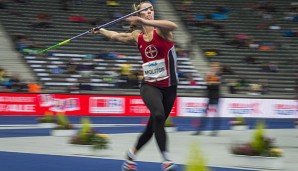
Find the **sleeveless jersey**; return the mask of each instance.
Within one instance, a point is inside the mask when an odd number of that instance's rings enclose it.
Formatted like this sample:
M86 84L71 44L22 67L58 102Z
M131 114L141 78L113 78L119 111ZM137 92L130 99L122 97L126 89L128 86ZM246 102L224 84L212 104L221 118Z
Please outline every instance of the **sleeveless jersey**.
M156 29L154 29L153 34L153 39L149 42L145 41L142 33L141 32L138 38L138 48L141 54L143 63L142 65L144 80L145 83L155 86L160 87L167 87L178 84L177 65L177 57L174 45L174 42L165 40L157 34Z

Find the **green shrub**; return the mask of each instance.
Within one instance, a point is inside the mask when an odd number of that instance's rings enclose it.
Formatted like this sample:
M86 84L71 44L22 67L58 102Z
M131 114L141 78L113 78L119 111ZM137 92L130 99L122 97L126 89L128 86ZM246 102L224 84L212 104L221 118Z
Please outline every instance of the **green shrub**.
M74 129L73 125L72 125L68 119L64 114L65 113L58 113L57 116L57 127L53 128L56 129Z
M91 122L89 118L82 118L81 121L82 126L77 135L73 136L70 141L71 144L88 145L92 145L92 148L95 149L104 149L108 148L108 142L109 144L108 137L106 134L97 134L95 130L91 128Z

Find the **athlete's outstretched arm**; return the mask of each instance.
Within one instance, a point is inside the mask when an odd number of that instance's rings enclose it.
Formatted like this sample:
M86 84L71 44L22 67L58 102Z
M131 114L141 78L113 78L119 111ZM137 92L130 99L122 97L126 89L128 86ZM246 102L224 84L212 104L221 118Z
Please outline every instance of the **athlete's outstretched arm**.
M136 39L134 38L134 34L136 34L135 32L129 33L121 33L114 31L109 30L102 28L98 30L97 31L94 27L92 30L91 28L91 33L96 34L100 34L114 41L117 41L125 43L134 44L136 43Z

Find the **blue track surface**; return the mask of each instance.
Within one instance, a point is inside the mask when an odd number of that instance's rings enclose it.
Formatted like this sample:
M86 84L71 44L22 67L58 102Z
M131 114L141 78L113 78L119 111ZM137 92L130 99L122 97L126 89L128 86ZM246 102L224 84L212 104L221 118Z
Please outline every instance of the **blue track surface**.
M39 136L49 136L50 129L41 128L29 129L0 129L0 138L7 137L16 137ZM92 123L95 124L144 124L148 118L144 117L90 117ZM27 125L25 124L31 125L37 124L36 117L30 116L0 116L0 126L19 124L17 125ZM131 125L133 126L124 126L112 127L108 126L106 127L102 127L94 128L99 132L108 134L119 133L138 133L143 131L144 126L137 126ZM196 130L195 124L198 120L197 118L185 117L176 117L172 119L178 128L178 131L192 131ZM269 129L281 129L294 128L293 123L294 119L263 119L266 123L266 127ZM222 118L221 123L220 130L229 130L229 122L232 118ZM247 118L246 121L250 128L255 128L256 121L261 119L252 118ZM75 124L79 124L81 117L69 117L70 122ZM205 130L210 130L212 125L210 123Z
M71 156L44 155L38 154L21 153L9 152L0 152L0 159L1 163L0 170L3 171L120 171L121 165L123 161L121 160L102 159L96 158L77 157ZM138 170L143 171L161 171L161 166L159 163L145 162L138 162ZM229 168L209 167L214 171L251 171L253 170L233 169ZM178 171L184 171L184 166L182 165L178 165Z
M47 155L23 153L7 152L0 152L0 171L76 171L119 171L123 160L115 160L95 158L68 156ZM32 116L0 116L0 128L6 128L4 129L0 129L0 138L11 137L21 137L44 136L49 136L50 129L44 128L26 128L26 126L33 126L37 124L36 117ZM145 117L90 117L92 124L144 124L148 118ZM108 134L119 133L138 133L143 131L144 126L133 125L129 126L121 126L113 127L109 126L105 127L95 127L96 131ZM178 129L178 131L192 131L196 130L195 124L198 120L198 118L183 117L172 118ZM267 129L274 129L293 128L293 123L294 119L263 119L266 123ZM160 163L144 162L138 162L138 167L140 171L160 171ZM213 171L251 171L253 170L235 169L229 168L209 167ZM230 129L228 124L231 118L222 118L220 130L226 130ZM254 128L255 124L258 119L254 118L247 118L246 121L250 128ZM74 124L79 124L81 117L69 117L70 122ZM14 126L11 125L21 125L25 129L6 129ZM178 165L179 171L184 171L184 166L182 165ZM211 125L209 124L206 130L210 129Z

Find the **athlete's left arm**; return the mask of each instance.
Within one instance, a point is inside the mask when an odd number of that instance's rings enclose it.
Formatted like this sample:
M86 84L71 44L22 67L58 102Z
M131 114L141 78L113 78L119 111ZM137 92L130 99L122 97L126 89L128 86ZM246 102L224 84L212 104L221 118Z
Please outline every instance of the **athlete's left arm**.
M177 25L173 22L166 20L144 20L144 25L146 25L156 27L162 30L170 32L175 30L176 28L177 30Z
M132 16L126 19L126 20L134 24L138 25L149 26L156 27L159 35L163 37L163 38L167 40L172 41L173 39L172 31L174 31L178 26L173 22L166 20L147 20L140 17L134 16Z
M174 23L170 21L166 20L144 20L147 21L149 24L148 25L152 26L157 28L157 33L166 40L171 41L173 41L173 32L176 28L177 30L177 25Z
M134 16L130 16L132 17L128 17L126 20L134 24L146 26L150 26L160 28L160 29L170 31L168 32L174 31L177 27L177 25L173 22L166 20L147 20L140 17Z

